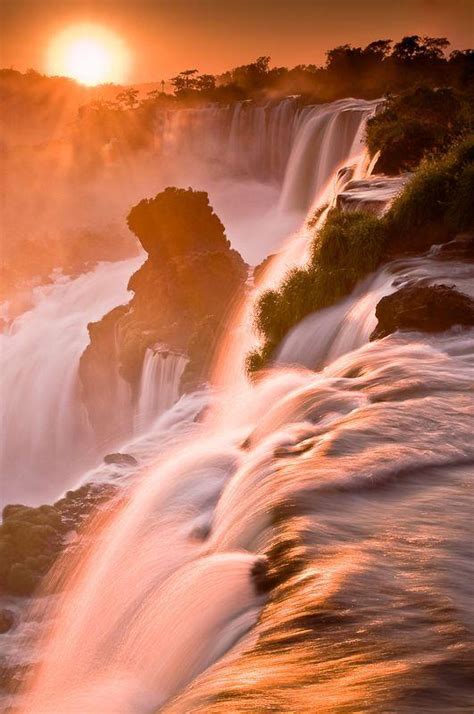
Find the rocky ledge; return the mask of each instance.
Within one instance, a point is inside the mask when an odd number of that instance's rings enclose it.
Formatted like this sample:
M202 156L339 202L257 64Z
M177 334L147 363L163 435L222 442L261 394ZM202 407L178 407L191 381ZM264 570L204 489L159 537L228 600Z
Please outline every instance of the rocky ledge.
M370 336L371 340L382 338L399 330L410 330L426 332L442 332L456 325L465 326L474 326L474 299L458 291L454 288L443 284L429 286L416 284L405 286L398 291L381 299L376 308L377 326Z
M131 278L128 287L133 296L127 305L118 306L97 322L89 325L90 343L81 358L80 371L84 399L91 422L100 440L116 441L118 433L127 434L127 425L117 421L123 418L123 387L127 384L133 402L137 397L145 351L158 343L188 355L189 359L182 382L184 388L193 388L206 379L209 365L218 336L233 301L242 290L247 277L247 266L226 237L224 227L210 205L207 193L190 189L168 188L151 199L143 200L130 210L127 221L130 229L137 237L149 257Z
M343 191L338 194L336 200L336 208L347 212L363 210L376 215L381 215L387 211L395 197L400 193L412 175L407 173L399 176L391 176L377 175L368 177L362 180L350 180L345 186Z

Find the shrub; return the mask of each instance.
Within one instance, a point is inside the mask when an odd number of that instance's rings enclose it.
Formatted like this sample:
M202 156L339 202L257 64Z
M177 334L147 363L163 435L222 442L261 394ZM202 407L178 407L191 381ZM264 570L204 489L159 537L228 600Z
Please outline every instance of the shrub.
M387 100L382 110L368 121L366 136L369 152L373 156L380 151L376 166L377 171L392 174L415 169L424 157L438 153L447 149L465 129L469 108L469 101L466 96L450 88L432 89L428 87L419 87Z
M423 162L413 178L394 202L385 219L389 254L409 250L424 250L434 243L445 242L457 231L473 228L472 192L474 149L474 137L470 136L455 146L441 158Z
M362 212L343 213L334 208L328 215L326 222L315 238L308 267L290 270L279 289L265 291L256 304L254 323L256 331L264 340L263 348L248 355L246 363L247 372L251 374L265 366L277 346L290 329L312 312L335 303L352 290L358 281L378 265L384 244L384 235L382 223L372 215Z
M330 211L324 225L315 236L308 266L290 271L278 289L264 292L256 304L255 313L255 329L263 340L263 346L248 355L246 365L249 375L261 369L269 362L278 345L291 328L312 312L331 305L350 293L358 282L372 272L384 261L400 253L425 251L433 244L449 240L458 232L474 228L474 211L472 198L474 187L474 137L468 137L441 158L425 161L395 201L385 217L379 218L361 211L345 213L337 209Z

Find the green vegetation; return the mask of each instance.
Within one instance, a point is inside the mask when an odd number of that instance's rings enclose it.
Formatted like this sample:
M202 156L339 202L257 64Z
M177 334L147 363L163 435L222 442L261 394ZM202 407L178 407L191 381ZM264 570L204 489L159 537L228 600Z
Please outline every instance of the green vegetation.
M436 87L442 86L465 87L472 81L474 54L471 50L452 52L447 59L445 55L450 43L446 38L423 37L415 35L405 37L393 45L391 40L383 39L373 41L364 48L346 44L327 51L325 66L319 67L313 64L301 65L291 68L270 66L270 56L261 56L252 63L234 68L220 75L200 75L197 69L185 70L171 80L178 101L209 101L226 103L244 99L258 99L270 93L274 97L298 94L310 101L329 101L348 96L368 98L378 98L390 92L400 92L421 84Z
M227 104L248 99L257 101L271 97L275 99L290 95L299 95L302 103L328 102L348 96L371 99L408 91L421 85L428 87L447 87L467 92L474 78L474 50L447 52L450 44L446 38L423 37L415 35L403 37L397 44L387 39L377 39L363 48L345 44L329 50L323 67L312 64L297 65L293 68L270 66L270 57L262 56L248 64L233 68L219 75L200 74L196 68L185 69L167 82L163 80L144 96L135 88L110 85L86 88L67 78L45 76L31 70L23 74L13 69L0 69L0 99L4 102L5 110L0 120L5 145L36 143L61 136L65 125L71 126L76 116L75 139L79 155L85 150L92 164L97 163L96 149L111 141L119 146L121 152L138 151L152 144L157 110L214 103ZM64 117L64 125L57 121L58 116ZM165 91L167 84L172 86L172 91Z
M424 161L404 190L395 200L383 221L386 238L385 257L402 252L419 252L427 249L433 244L447 241L459 232L473 230L474 220L472 201L473 188L474 135L471 135L448 151L445 155L436 159Z
M401 253L416 253L424 251L434 244L448 241L461 231L474 230L474 214L472 203L474 176L474 137L471 136L453 148L441 158L424 162L384 217L380 218L365 212L344 213L337 209L331 210L324 225L315 236L309 263L305 268L290 271L278 290L265 290L257 303L255 311L255 329L263 341L262 347L247 356L247 370L250 375L268 364L275 349L289 330L314 311L330 306L351 292L357 283L385 261Z
M0 528L0 593L9 593L15 595L31 595L37 588L65 546L65 537L67 533L78 528L81 523L102 503L111 499L116 492L116 487L105 484L100 485L91 483L69 492L52 506L29 507L21 505L7 505L3 510Z
M443 152L463 133L471 128L472 96L450 88L433 89L425 86L405 92L398 96L388 98L382 110L368 121L366 137L368 149L372 156L381 152L374 170L390 174L416 169L423 157Z

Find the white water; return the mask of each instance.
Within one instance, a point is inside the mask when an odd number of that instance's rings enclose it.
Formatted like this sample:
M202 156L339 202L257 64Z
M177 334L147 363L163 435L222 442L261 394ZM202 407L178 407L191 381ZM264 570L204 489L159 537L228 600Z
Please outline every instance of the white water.
M216 186L225 206L243 222L249 253L243 256L262 257L279 246L290 225L299 222L315 197L325 202L327 191L332 192L331 178L341 162L356 162L363 166L362 135L366 120L375 109L377 103L360 100L342 100L332 104L300 108L294 99L262 106L238 104L226 109L217 108L169 112L160 118L165 122L156 129L158 169L166 174L166 157L170 159L175 178L187 185L196 178L211 186ZM97 444L88 424L80 399L77 375L79 358L88 342L87 323L98 319L111 308L127 301L126 282L140 261L136 259L111 266L101 266L91 273L38 290L34 307L14 322L7 333L1 336L2 364L2 473L5 483L1 496L2 502L15 501L31 504L54 499L74 484L80 473L102 459L116 444ZM149 354L145 364L135 426L139 430L149 425L149 415L158 414L176 398L180 363L172 377ZM246 317L238 321L245 327L232 330L231 336L239 344L228 348L229 374L241 373L241 358L251 346L251 311L253 297L248 300ZM296 238L291 239L265 279L277 281L288 267L304 257L310 231L303 229ZM261 204L262 193L274 196L270 216L266 197ZM129 408L128 386L123 384L125 410ZM261 220L269 232L266 238L260 231ZM144 182L131 180L134 190ZM220 214L225 223L227 214L225 208ZM154 389L161 379L163 388ZM103 189L106 196L106 174Z
M377 298L407 279L444 281L448 273L463 290L473 285L472 266L421 259L387 267L329 314L322 311L295 329L282 347L287 362L328 362L325 371L316 373L299 368L279 367L251 388L231 389L215 396L215 409L202 424L193 424L196 413L189 412L185 438L159 454L131 487L109 523L95 525L81 558L60 563L60 572L68 572L67 587L52 610L41 614L54 619L39 649L41 662L19 704L19 711L32 714L63 714L89 712L144 714L160 708L178 712L209 711L215 694L226 687L213 664L240 638L250 647L246 632L255 625L264 599L256 594L250 570L277 535L272 509L298 498L306 502L310 492L324 500L325 493L360 492L421 469L440 468L448 480L454 467L472 462L472 398L468 395L474 381L474 340L472 330L428 338L416 334L392 337L367 345ZM303 262L306 247L303 233L297 235L266 279L275 280L293 257ZM249 344L237 324L230 362L240 365ZM323 561L317 568L310 562L303 576L308 580L329 565ZM376 573L383 569L383 557L368 551L364 561L378 559ZM351 512L344 504L345 526L350 534ZM443 524L448 541L452 535L448 517ZM326 140L337 141L337 135L330 130ZM252 670L239 681L252 682ZM249 316L248 304L238 318ZM309 355L316 339L320 347ZM464 496L455 492L454 504ZM229 369L224 359L227 386Z
M375 309L381 298L394 292L403 285L413 281L419 282L424 285L445 284L454 285L462 292L474 296L474 282L472 266L468 263L439 261L429 257L396 260L385 266L357 286L353 294L335 305L309 315L290 331L280 345L276 358L277 364L297 364L312 369L319 369L345 354L366 344L377 323Z
M146 431L154 420L176 402L179 396L180 380L188 360L184 355L167 350L166 347L160 347L146 349L143 365L135 421L135 428L140 433Z
M273 380L257 394L247 389L238 397L227 395L221 401L227 417L216 427L213 418L204 424L196 443L196 436L157 459L159 463L140 479L143 487L134 489L134 495L112 529L100 538L101 548L91 550L85 570L78 566L72 598L64 603L64 616L69 622L67 639L62 636L53 642L33 712L45 707L62 714L70 710L102 708L101 697L110 697L119 680L123 685L116 711L135 709L137 692L156 707L170 697L211 662L254 622L260 600L255 594L249 574L256 557L225 546L225 528L218 528L223 545L210 549L199 541L212 524L215 505L230 478L243 470L260 469L265 454L258 451L243 455L238 446L241 437L254 429L267 410L267 403L275 403L302 382L300 373L286 374ZM282 198L278 222L288 206L304 211L316 197L321 203L331 191L331 179L342 160L361 162L361 138L365 119L374 111L375 103L349 101L294 112L290 134L280 114L288 115L288 109L269 110L270 137L275 135L279 120L291 141L286 159L274 155L269 167L279 166ZM270 277L275 281L285 266L304 257L308 231L303 231L289 245ZM156 405L156 399L145 392L156 366L152 355L147 356L138 411L146 415L148 399ZM177 591L183 601L192 592L191 602L197 599L200 619L184 609L182 617L176 609ZM232 349L240 362L249 345L244 339ZM251 112L263 130L262 111ZM168 649L170 656L157 665L157 656ZM107 659L110 672L99 671L98 664ZM237 148L235 125L228 144ZM171 640L181 621L184 629L181 636ZM206 602L213 603L208 617L202 614ZM116 640L126 621L127 637ZM220 578L223 568L229 572L226 578ZM307 180L316 194L309 195ZM270 139L265 150L275 149ZM305 152L315 152L309 159Z
M237 103L230 106L160 112L157 116L155 138L157 155L163 164L169 182L192 181L193 187L209 191L211 203L222 220L233 245L250 264L255 264L277 249L291 231L299 227L315 198L339 166L353 161L361 152L365 120L375 111L378 101L344 99L330 104L301 106L295 97L278 102L269 102L260 106L247 102Z
M96 458L94 440L80 396L77 375L80 356L89 342L87 323L97 320L108 310L130 299L126 287L129 275L138 267L140 260L135 259L116 263L101 264L92 272L73 279L64 279L51 286L36 289L34 307L16 319L5 333L0 335L1 451L2 486L0 500L4 504L10 502L37 503L53 500L74 483L78 477Z

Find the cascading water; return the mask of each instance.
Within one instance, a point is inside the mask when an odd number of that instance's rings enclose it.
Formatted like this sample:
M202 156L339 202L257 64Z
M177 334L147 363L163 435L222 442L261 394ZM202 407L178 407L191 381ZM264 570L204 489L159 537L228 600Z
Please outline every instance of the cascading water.
M257 105L251 102L235 103L228 107L217 107L159 112L156 117L155 142L157 155L165 170L168 183L183 183L183 178L197 188L208 190L212 204L223 221L234 247L252 264L258 263L269 254L279 250L284 239L300 225L314 200L339 166L353 161L360 155L365 121L375 110L378 102L348 99L321 105L304 105L296 98L288 98L282 101Z
M366 344L373 325L373 310L379 297L410 278L438 282L448 274L464 291L473 286L473 265L442 263L430 257L385 267L342 304L311 317L289 334L280 351L281 362L328 365L319 374L300 367L278 367L252 387L232 379L251 343L249 324L255 291L238 313L225 357L218 365L224 390L213 397L214 407L201 424L190 410L188 433L160 455L129 488L125 502L112 505L113 519L92 524L80 553L63 557L56 572L66 573L63 593L49 611L45 601L36 604L50 631L40 641L39 663L18 703L18 712L36 714L173 712L300 711L364 710L370 697L377 711L403 711L404 696L421 697L443 662L457 671L456 699L465 705L464 663L470 647L463 621L470 592L462 521L467 512L466 467L474 461L469 391L474 379L474 331L455 331L429 339L413 333ZM307 231L297 234L266 274L262 287L274 284L295 260L304 261ZM253 577L264 556L283 590L268 602L256 592ZM328 201L331 179L316 168L320 204ZM453 701L449 683L438 681L440 712ZM337 144L337 120L324 123L325 141ZM456 568L452 587L439 575L447 561ZM325 142L321 167L340 167ZM354 161L364 117L363 113L349 147ZM403 625L410 618L409 643ZM430 568L426 547L437 568ZM418 686L399 684L402 677ZM457 504L454 516L446 505Z
M69 628L66 657L63 647L64 639L53 641L46 671L42 672L33 708L40 712L47 697L51 713L102 708L101 696L111 696L110 682L122 682L120 700L111 710L124 711L133 708L137 691L156 705L163 704L218 656L254 622L261 601L251 584L250 573L259 557L248 553L243 556L240 545L231 548L223 547L209 549L205 536L212 524L214 509L226 484L248 468L259 469L263 453L250 451L246 456L238 447L238 440L255 427L266 410L266 399L277 400L300 382L301 376L285 374L257 396L247 388L239 396L228 394L219 399L227 413L217 426L213 414L203 423L197 447L195 437L160 458L144 479L142 488L135 491L129 507L125 508L99 550L92 549L88 557L87 572L93 576L83 581L83 566L77 568L71 592L77 592L64 604L63 617L70 619L70 606L76 611L74 627ZM343 158L363 164L361 134L366 119L374 111L375 103L350 101L313 109L305 108L293 123L292 139L297 147L302 130L305 143L310 135L324 134L324 151L313 156L313 186L322 202L331 191L331 175ZM212 614L196 631L197 620L189 612L183 620L188 636L170 637L177 627L176 591L184 593L189 589L200 604L213 601ZM296 236L277 263L278 269L266 274L274 280L300 253L305 241L304 234ZM153 372L164 364L148 353L141 386L154 379ZM291 187L293 176L299 178L298 166L292 161L290 149L288 164L291 168L283 183ZM105 653L111 671L97 681L97 668ZM246 340L232 347L240 365L248 346ZM171 660L157 667L156 654L169 648ZM146 401L155 399L143 388L138 412L147 411ZM117 631L125 621L129 622L128 635L117 644ZM288 109L286 104L279 112L277 125L284 128ZM67 699L52 694L52 680L56 693L59 681L61 692L70 691ZM345 120L336 117L353 113L348 130ZM181 663L171 679L170 662ZM310 122L311 118L324 114L324 121ZM145 630L151 646L142 646ZM274 125L268 135L279 135ZM59 631L64 621L55 617ZM224 569L228 569L228 578L220 578ZM156 618L157 610L162 612L161 621ZM216 599L216 587L220 588L220 596ZM87 645L83 638L89 632Z
M127 300L126 283L139 261L133 260L114 266L102 266L92 273L38 291L36 307L15 321L8 332L2 336L2 385L4 450L1 473L9 474L2 495L2 502L20 501L33 504L45 499L53 500L74 483L74 479L117 444L96 444L80 402L77 375L79 358L87 344L87 323L98 319L111 308ZM262 106L236 104L228 108L214 108L168 112L157 117L157 150L160 160L172 155L176 181L189 185L197 165L201 166L201 177L213 186L217 176L211 153L219 160L218 175L224 174L229 185L231 202L242 215L241 204L236 199L241 184L235 184L240 169L231 157L247 161L247 178L253 181L266 179L295 197L309 175L314 192L322 196L339 162L360 159L362 146L361 137L366 120L375 109L376 102L345 100L326 105L300 107L294 99ZM148 418L140 415L162 408L152 375L148 370L142 377L142 393L139 399L135 427L149 426ZM290 241L289 246L272 268L274 280L296 260L307 240L304 230L299 239ZM274 208L272 222L259 207L259 216L272 225L273 219L281 231L291 213L288 207ZM254 216L245 229L260 252L265 244ZM123 392L123 411L130 410L130 394L126 384L118 378L118 386ZM245 353L247 347L242 344L229 350L234 357ZM149 356L143 367L151 371L160 364ZM144 383L149 378L153 392L149 393ZM320 144L325 149L308 157ZM309 199L301 194L300 208ZM271 228L271 245L275 247L275 236ZM250 306L246 323L247 334L250 323ZM227 226L225 209L221 216ZM240 373L241 361L234 366ZM173 402L162 396L167 405Z
M142 432L150 426L151 422L176 402L179 396L180 380L188 359L183 355L158 346L156 349L150 348L146 350L142 372L135 422L138 432Z
M94 440L80 397L77 375L80 356L88 343L87 323L98 319L114 306L129 299L126 287L128 277L141 261L134 259L111 264L101 264L92 272L73 279L63 279L55 284L36 290L35 306L15 320L6 332L0 335L1 422L2 430L1 471L3 478L0 500L3 504L20 501L27 504L53 500L64 490L72 485L78 477L97 457Z

